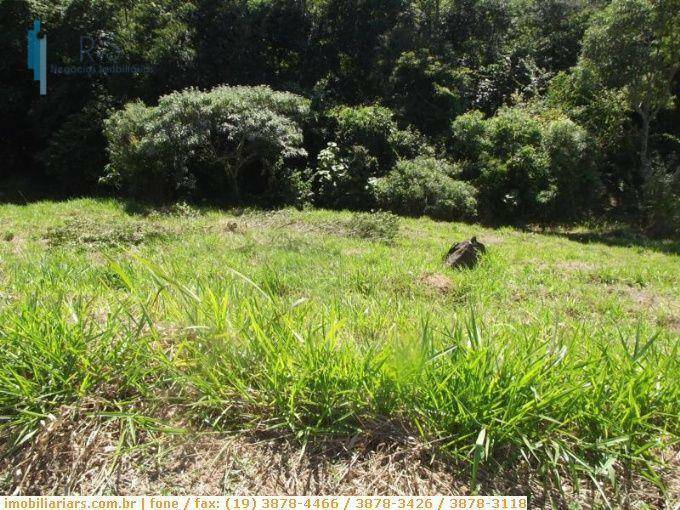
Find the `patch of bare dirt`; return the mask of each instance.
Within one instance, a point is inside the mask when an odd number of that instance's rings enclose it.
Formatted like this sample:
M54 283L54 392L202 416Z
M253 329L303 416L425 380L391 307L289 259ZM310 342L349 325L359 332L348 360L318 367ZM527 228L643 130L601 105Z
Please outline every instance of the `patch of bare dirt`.
M659 296L655 293L643 288L622 285L617 289L619 293L626 296L639 306L647 309L655 307L661 300Z
M665 328L674 333L680 333L680 315L671 315L662 318L657 321L658 325Z
M26 244L26 240L22 237L15 234L5 236L2 241L9 244L10 250L13 255L21 255L24 251Z
M453 283L450 278L440 273L426 273L420 276L420 282L429 288L434 290L440 293L444 294L450 291L453 287Z

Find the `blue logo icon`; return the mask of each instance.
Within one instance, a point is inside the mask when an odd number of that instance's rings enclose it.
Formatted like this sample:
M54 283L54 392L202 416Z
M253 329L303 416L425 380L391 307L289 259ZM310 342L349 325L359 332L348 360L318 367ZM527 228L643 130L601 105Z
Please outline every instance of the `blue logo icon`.
M43 31L41 34L41 24L40 20L35 20L33 24L33 28L28 30L28 55L27 62L29 71L33 69L34 81L40 81L40 95L46 95L47 75L47 36Z

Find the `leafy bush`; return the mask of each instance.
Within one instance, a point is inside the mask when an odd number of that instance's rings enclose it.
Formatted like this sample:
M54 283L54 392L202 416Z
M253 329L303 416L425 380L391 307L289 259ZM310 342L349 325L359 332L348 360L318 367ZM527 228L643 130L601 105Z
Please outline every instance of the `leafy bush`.
M394 168L387 176L376 181L375 190L377 200L380 205L397 213L412 215L428 215L436 219L457 220L473 218L476 214L476 190L470 184L456 180L452 176L456 175L455 168L447 162L433 158L422 157L414 160L403 160L397 163Z
M452 124L453 143L449 149L451 154L458 159L469 164L473 164L482 158L482 155L492 150L487 133L488 124L485 119L484 115L481 111L473 110L463 115L459 116Z
M399 229L399 218L388 212L372 212L370 213L355 213L349 221L349 232L352 236L364 239L368 239L386 242L392 242L397 236Z
M647 215L648 226L650 234L658 236L680 237L680 167L677 160L669 163L657 159L652 166L652 171L644 187L644 204Z
M320 152L317 161L317 169L313 179L314 185L314 196L317 203L329 207L341 208L345 207L357 209L370 207L369 179L377 173L378 163L376 158L371 155L365 147L356 145L344 150L340 149L336 143L330 141L326 148Z
M550 107L559 108L577 123L588 131L593 149L592 158L601 173L610 193L621 201L627 202L631 205L637 202L636 170L639 165L638 149L636 145L637 138L634 134L633 119L627 110L624 91L606 88L596 68L589 65L574 66L568 73L561 72L551 80L546 97L546 102Z
M599 200L603 193L602 183L594 161L593 149L588 132L569 118L561 116L543 123L541 146L549 161L552 188L555 194L550 203L553 209L549 213L552 217L571 216L589 209L598 208Z
M362 106L358 107L340 106L327 113L328 131L326 137L331 140L319 154L317 161L317 172L314 178L314 195L316 204L331 207L340 207L356 209L370 209L373 205L373 198L369 184L370 179L385 175L399 158L411 158L421 153L431 151L421 135L411 130L400 130L389 109L378 106Z
M332 109L329 114L333 125L333 139L341 147L364 146L375 159L376 157L379 166L378 171L387 172L399 157L415 157L422 148L423 140L414 132L400 130L394 118L393 112L387 108L379 106L362 106L358 107L342 106Z
M526 107L518 106L511 108L503 108L493 117L486 119L478 112L470 112L457 118L452 125L452 154L462 162L463 176L477 184L486 215L505 220L534 218L549 219L562 219L596 206L601 187L598 173L592 164L591 149L587 132L580 126L556 110L535 112Z
M191 195L198 187L206 194L212 189L236 201L246 195L263 195L289 199L299 181L295 171L284 167L284 162L306 157L301 126L308 113L308 101L294 94L274 91L267 87L232 87L222 86L207 92L190 89L161 97L158 106L150 107L138 102L129 104L105 122L110 159L105 180L135 196L165 201ZM275 196L285 190L288 197Z

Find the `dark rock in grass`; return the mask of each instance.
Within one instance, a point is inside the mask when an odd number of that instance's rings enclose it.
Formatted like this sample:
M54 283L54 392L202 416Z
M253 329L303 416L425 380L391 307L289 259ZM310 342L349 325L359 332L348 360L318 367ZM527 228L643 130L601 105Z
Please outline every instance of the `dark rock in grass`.
M454 244L446 254L444 262L446 266L454 268L472 268L476 266L479 260L481 254L486 252L485 246L477 241L476 237L472 237L469 241L464 241Z

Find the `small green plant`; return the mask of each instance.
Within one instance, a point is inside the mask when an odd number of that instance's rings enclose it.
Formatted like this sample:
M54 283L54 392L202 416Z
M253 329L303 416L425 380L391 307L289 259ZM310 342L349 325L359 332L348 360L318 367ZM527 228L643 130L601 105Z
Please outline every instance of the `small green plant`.
M374 212L370 213L357 213L353 215L349 222L349 231L351 236L360 238L386 242L392 242L398 234L399 228L399 218L393 214L386 212Z
M4 241L9 242L13 240L15 236L14 232L8 231L4 233L3 232L2 238Z

